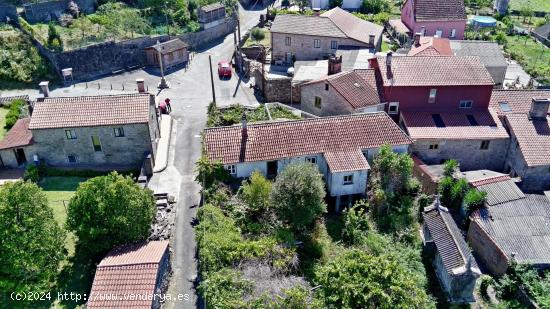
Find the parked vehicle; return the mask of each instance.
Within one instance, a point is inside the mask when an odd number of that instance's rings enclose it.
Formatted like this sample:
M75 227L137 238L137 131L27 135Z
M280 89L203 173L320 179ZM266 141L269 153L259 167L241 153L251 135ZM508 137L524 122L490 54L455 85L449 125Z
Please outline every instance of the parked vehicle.
M218 62L218 75L220 79L222 79L226 77L229 79L230 79L232 74L231 71L231 67L229 62L224 60Z

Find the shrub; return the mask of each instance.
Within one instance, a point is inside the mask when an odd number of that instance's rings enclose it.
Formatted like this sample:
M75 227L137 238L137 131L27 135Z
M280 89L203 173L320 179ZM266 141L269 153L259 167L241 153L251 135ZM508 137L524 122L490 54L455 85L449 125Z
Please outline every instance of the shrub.
M343 216L344 218L344 227L342 231L342 237L343 241L350 245L356 245L364 243L364 239L367 233L371 228L367 213L368 207L368 201L362 200L353 205L351 208L344 210Z
M487 193L472 188L472 189L468 190L464 197L464 203L466 212L467 210L467 215L469 216L470 215L475 211L483 207L486 199Z
M479 288L480 294L483 298L488 299L489 295L488 294L488 288L492 283L493 285L494 281L492 277L488 275L482 275L480 282L480 286Z
M9 106L9 110L7 114L6 113L5 128L9 130L13 127L19 118L21 114L21 110L25 105L26 104L24 100L20 99L16 99L11 102Z
M372 14L377 14L381 12L385 12L389 11L390 6L387 0L363 0L361 4L360 11L361 13Z
M259 27L254 27L251 31L251 37L256 41L260 41L264 39L265 38L265 34L262 29L258 28Z
M343 3L343 0L329 0L329 8L341 7Z
M208 274L201 282L199 286L199 290L209 305L208 308L244 308L246 304L244 300L244 296L250 293L253 287L252 282L243 279L241 273L235 270L227 268L225 268L218 271L214 271Z
M231 176L229 174L225 169L223 163L219 161L212 162L208 157L204 155L197 161L196 165L196 169L197 175L195 181L199 182L204 190L207 190L221 182L228 180Z
M41 177L40 171L38 166L34 164L28 164L24 173L23 178L26 181L30 181L36 183L38 183Z

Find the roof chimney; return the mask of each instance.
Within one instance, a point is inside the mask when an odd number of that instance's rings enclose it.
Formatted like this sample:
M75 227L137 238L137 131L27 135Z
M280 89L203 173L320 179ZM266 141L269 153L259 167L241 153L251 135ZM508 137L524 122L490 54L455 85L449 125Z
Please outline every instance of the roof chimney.
M418 33L415 33L414 38L414 46L418 47L419 45L420 47L420 38L422 34L420 32L416 32Z
M391 80L393 77L393 75L391 67L392 58L393 56L391 51L387 53L386 60L386 65L387 73L386 71L387 77L387 78Z
M374 34L370 34L369 37L369 45L372 45L370 46L375 47L375 36Z
M377 57L373 57L369 59L368 60L368 64L369 68L375 69L375 70L379 69L379 66Z
M532 119L546 119L549 110L550 104L550 98L532 98L532 102L531 107L529 114Z
M341 72L342 58L342 56L338 57L331 55L328 60L328 75L331 75L336 74Z
M43 81L39 83L39 85L40 87L44 97L49 97L49 81Z
M247 120L246 113L243 112L241 120L242 126L243 131L246 131L247 129Z
M144 79L140 78L138 79L136 79L137 89L139 93L143 93L147 91L145 91Z

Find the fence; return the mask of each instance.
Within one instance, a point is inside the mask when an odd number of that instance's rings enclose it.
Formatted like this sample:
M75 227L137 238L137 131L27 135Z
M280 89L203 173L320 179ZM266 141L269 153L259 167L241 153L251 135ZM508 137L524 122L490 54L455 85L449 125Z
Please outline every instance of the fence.
M89 89L93 89L111 91L123 91L136 92L138 91L136 83L125 83L115 82L111 83L107 82L97 82L85 82L75 83L71 86L74 88ZM156 90L156 86L147 84L145 84L145 89L147 92Z

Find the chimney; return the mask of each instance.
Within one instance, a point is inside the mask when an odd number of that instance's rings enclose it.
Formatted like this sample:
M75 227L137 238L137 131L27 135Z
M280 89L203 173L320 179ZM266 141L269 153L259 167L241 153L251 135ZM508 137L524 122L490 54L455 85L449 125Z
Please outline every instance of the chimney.
M375 47L375 36L374 34L370 34L369 37L369 45L372 45L370 46Z
M328 75L331 75L336 74L341 72L342 58L342 56L338 57L331 55L328 60Z
M420 47L420 38L422 34L420 32L416 32L418 33L415 33L414 38L414 46L418 47L419 45Z
M368 67L376 70L379 69L379 65L378 62L377 57L373 57L369 59L368 60Z
M549 110L550 104L550 98L532 98L532 102L531 107L529 114L532 119L546 119Z
M389 79L391 81L393 79L393 75L391 66L392 58L393 56L391 51L387 53L386 60L386 71L387 79Z
M246 113L243 112L241 120L243 132L246 132L247 130L247 120Z
M145 89L144 79L140 78L138 79L136 79L137 89L139 93L144 93L146 92Z
M49 81L43 81L39 83L39 85L40 87L44 97L49 97Z

